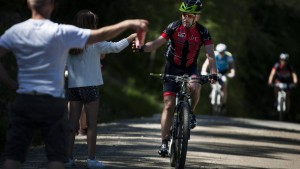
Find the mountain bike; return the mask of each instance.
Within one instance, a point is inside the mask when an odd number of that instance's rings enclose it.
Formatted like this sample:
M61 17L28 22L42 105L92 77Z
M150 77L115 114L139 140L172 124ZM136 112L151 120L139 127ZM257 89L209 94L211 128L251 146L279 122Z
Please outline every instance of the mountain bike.
M222 88L222 84L225 83L226 79L226 76L218 75L218 81L217 79L216 83L212 84L212 90L210 95L212 108L212 114L215 115L220 115L223 110L223 96L224 94L221 89Z
M192 78L187 75L178 76L166 74L156 74L150 73L150 77L151 76L157 77L163 80L168 79L180 84L180 91L176 93L176 104L174 113L173 124L172 128L170 130L171 137L169 143L169 152L170 162L171 166L177 169L184 169L185 164L188 145L188 141L190 138L190 128L191 110L190 106L191 104L191 100L190 91L188 87L189 80L192 80L202 85L209 82L213 75L201 75L195 78Z
M286 113L287 109L287 98L286 94L287 96L286 90L288 90L296 86L293 84L285 83L281 83L281 82L279 83L275 83L273 86L278 88L277 99L277 106L276 106L279 117L278 116L279 120L278 118L279 121L283 121L283 115Z

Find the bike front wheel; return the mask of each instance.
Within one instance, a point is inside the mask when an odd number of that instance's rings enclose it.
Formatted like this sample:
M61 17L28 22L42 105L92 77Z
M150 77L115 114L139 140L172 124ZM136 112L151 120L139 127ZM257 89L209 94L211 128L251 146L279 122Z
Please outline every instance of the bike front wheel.
M284 98L280 98L279 101L278 106L277 104L277 108L279 115L278 113L279 118L278 116L279 121L283 121L284 117L283 117L286 110L286 102Z
M180 109L179 110L179 120L177 128L177 137L175 141L175 154L176 159L175 168L178 169L184 169L186 158L188 145L188 141L190 136L190 108L188 103L187 102L183 102Z
M221 114L222 110L222 97L220 93L216 92L215 91L215 95L211 98L213 99L215 99L211 101L213 110L213 115L217 115Z

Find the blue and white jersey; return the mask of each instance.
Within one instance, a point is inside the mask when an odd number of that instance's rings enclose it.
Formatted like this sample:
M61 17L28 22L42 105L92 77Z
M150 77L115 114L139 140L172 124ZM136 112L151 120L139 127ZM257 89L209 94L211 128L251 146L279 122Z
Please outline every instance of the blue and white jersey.
M221 56L219 52L215 51L216 62L217 66L218 72L222 74L226 73L229 68L230 70L230 64L234 62L233 57L231 53L227 51L226 50L223 56Z

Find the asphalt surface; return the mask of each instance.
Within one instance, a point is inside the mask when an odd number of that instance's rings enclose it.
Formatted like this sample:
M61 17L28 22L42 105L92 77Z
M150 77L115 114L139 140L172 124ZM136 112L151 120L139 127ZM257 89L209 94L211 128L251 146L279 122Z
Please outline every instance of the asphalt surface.
M186 164L186 169L300 169L300 125L292 123L234 118L230 118L211 116L197 116L198 126L192 130L188 150ZM117 169L121 168L136 169L170 169L169 158L162 158L158 156L157 151L161 142L160 135L160 114L150 118L123 120L105 124L98 124L98 128L97 145L96 149L97 153L97 159L101 160L105 165L107 169ZM22 166L23 169L46 169L46 158L44 152L44 146L30 148L27 160ZM85 136L77 136L75 148L76 165L73 169L79 169L86 168L87 148Z

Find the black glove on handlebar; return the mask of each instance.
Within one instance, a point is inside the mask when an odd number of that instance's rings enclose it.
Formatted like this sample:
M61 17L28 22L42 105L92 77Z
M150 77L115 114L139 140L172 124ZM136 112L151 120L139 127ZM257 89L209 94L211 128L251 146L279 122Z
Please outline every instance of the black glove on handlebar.
M211 74L210 76L210 80L212 80L217 81L218 79L218 78L217 74Z

